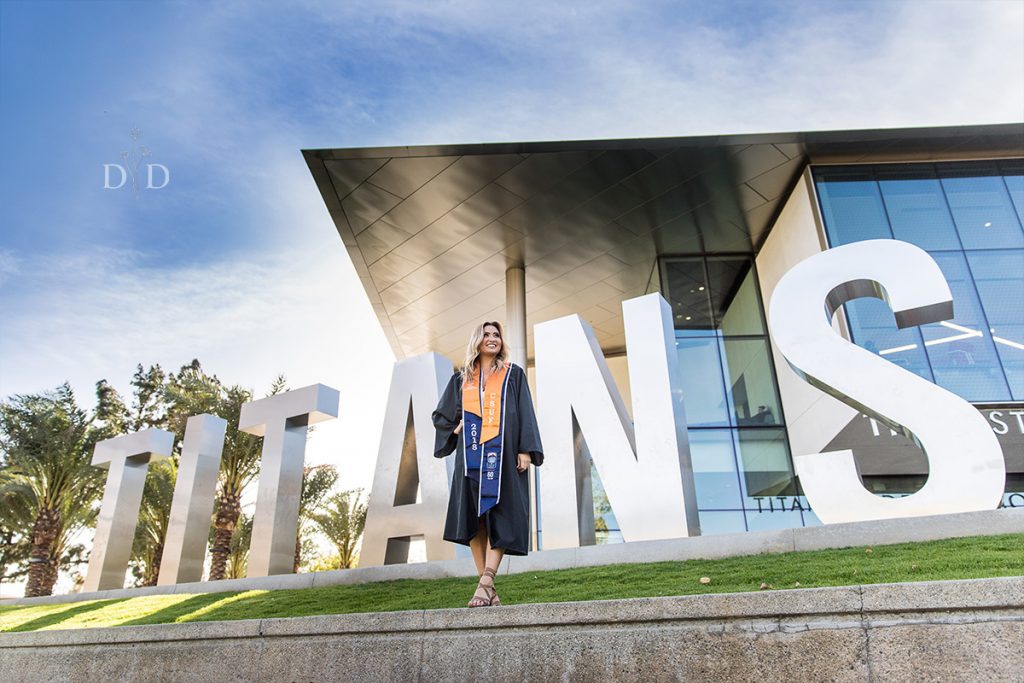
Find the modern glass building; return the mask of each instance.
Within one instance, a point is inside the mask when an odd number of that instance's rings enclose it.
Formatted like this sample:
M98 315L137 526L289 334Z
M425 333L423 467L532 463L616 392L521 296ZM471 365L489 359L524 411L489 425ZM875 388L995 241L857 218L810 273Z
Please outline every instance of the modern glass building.
M824 237L830 247L868 239L899 239L922 247L936 259L953 291L956 315L951 321L900 330L888 305L877 299L858 299L845 307L845 320L851 341L995 414L994 430L1023 434L1018 418L1024 401L1024 164L1018 158L994 161L809 166ZM661 260L662 290L673 298L680 362L703 533L809 525L818 521L799 494L799 483L793 475L785 421L756 283L755 254L668 256ZM904 495L920 489L926 474L922 456L916 467L890 467L864 477L865 486L881 494ZM1020 471L1008 473L1006 504L1024 505L1024 477ZM889 450L917 450L907 440L886 431ZM1006 438L1008 454L1016 463L1021 446ZM885 452L872 454L877 465L884 465Z
M433 350L459 362L469 328L484 319L505 319L512 329L522 328L524 343L509 338L521 363L532 366L532 325L576 312L589 322L629 406L621 301L657 290L672 308L702 534L818 525L793 473L792 454L852 448L866 488L889 497L914 493L927 478L927 460L913 444L798 379L774 347L764 314L777 280L797 262L827 248L865 239L901 239L920 246L936 259L954 292L954 319L901 331L882 300L857 299L836 316L835 325L852 342L971 401L986 415L1004 450L1008 472L1004 505L1024 507L1024 124L927 129L851 131L684 138L359 149L307 150L305 158L392 346L400 359ZM622 540L595 467L592 477L598 543Z

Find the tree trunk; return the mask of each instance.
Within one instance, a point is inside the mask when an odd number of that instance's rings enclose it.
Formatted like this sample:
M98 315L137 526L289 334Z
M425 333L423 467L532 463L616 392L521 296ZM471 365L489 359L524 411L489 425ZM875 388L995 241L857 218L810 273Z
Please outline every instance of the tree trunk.
M221 491L218 497L214 539L211 555L212 559L209 580L220 580L226 578L227 563L231 552L231 540L241 512L240 491Z
M14 535L13 531L6 530L0 542L0 571L0 584L7 578L7 573L8 565L11 564L11 557L14 546L13 541Z
M164 543L159 543L154 547L151 561L146 563L146 569L142 585L145 586L156 586L158 580L162 557Z
M60 558L58 553L52 551L47 566L46 578L45 579L51 587L51 593L52 591L52 587L57 581L59 569L59 562Z
M297 534L294 553L293 566L293 573L298 573L301 560L301 527L300 530Z
M51 553L52 547L60 531L61 519L59 511L55 509L44 509L39 512L34 524L32 536L32 547L29 560L28 577L25 592L25 597L34 597L51 595L56 578L55 567L52 567Z

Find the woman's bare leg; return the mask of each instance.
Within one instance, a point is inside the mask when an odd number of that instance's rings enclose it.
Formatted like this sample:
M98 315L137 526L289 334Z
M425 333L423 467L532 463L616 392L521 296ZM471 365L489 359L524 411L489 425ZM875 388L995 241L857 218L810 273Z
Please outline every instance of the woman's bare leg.
M494 589L494 580L504 554L504 550L490 547L489 538L485 521L481 519L478 533L471 541L470 545L480 578L477 589L469 606L485 606L486 604L499 605L500 601Z
M488 547L485 559L485 567L492 569L496 575L502 559L504 554L504 549L497 549Z
M480 519L477 535L470 540L470 546L474 561L476 565L478 576L482 575L485 568L485 560L487 551L489 547L489 540L486 525Z

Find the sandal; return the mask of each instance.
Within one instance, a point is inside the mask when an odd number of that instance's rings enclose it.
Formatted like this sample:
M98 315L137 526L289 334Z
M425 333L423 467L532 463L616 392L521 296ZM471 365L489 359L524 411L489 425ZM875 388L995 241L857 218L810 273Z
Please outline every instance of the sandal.
M494 587L493 582L495 576L494 569L486 568L476 591L467 605L469 608L476 607L499 606L501 603ZM484 576L490 578L492 582L488 585L481 582Z
M484 576L488 576L491 580L490 591L491 595L490 600L490 606L500 606L501 602L494 587L494 580L496 577L495 570L486 567L484 571Z

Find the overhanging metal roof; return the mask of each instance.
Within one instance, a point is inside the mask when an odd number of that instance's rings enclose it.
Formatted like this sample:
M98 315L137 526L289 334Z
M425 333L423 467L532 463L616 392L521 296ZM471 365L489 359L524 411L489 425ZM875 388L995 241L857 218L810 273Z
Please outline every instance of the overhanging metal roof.
M505 319L504 273L510 265L526 264L528 330L537 323L577 311L591 323L605 352L619 352L624 346L620 301L658 289L657 256L690 253L756 252L807 163L842 163L974 158L1024 155L1024 123L979 126L644 139L305 150L304 157L391 345L399 358L434 350L459 361L470 327L485 319Z

